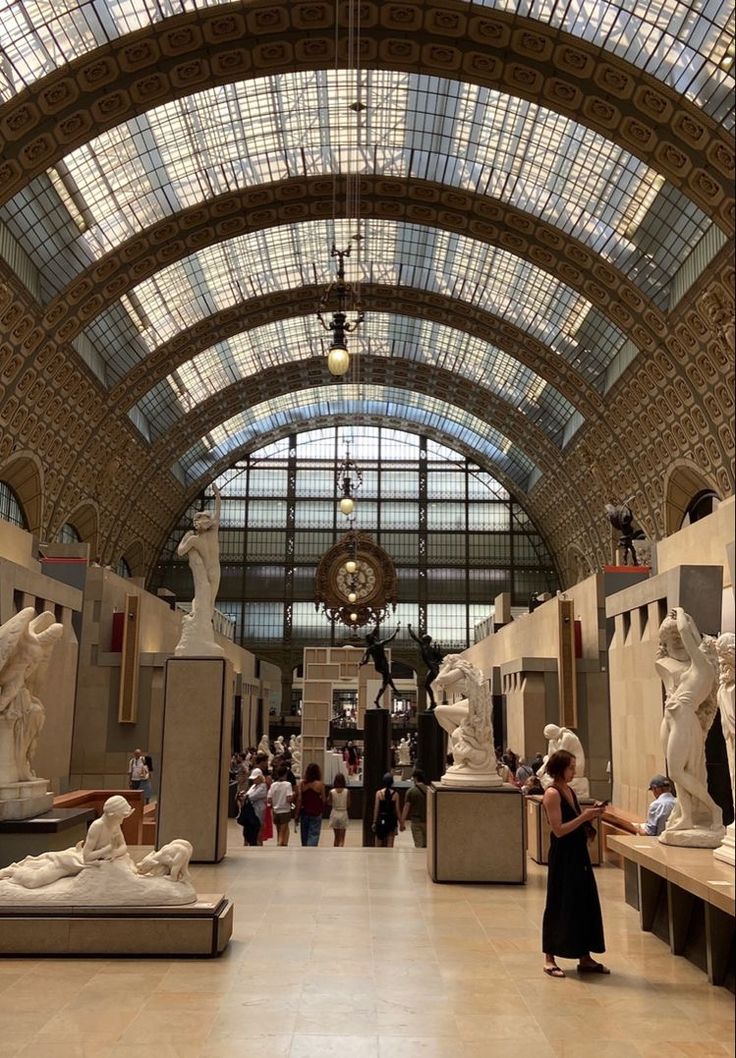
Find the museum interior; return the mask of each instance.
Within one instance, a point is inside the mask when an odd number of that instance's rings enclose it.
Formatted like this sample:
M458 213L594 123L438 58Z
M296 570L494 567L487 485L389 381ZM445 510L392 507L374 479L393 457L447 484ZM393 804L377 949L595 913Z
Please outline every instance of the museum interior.
M518 1058L725 1058L734 1055L734 743L734 232L735 0L233 0L2 0L0 25L0 1058L50 1053L59 1058L221 1058L237 1050L270 1058Z

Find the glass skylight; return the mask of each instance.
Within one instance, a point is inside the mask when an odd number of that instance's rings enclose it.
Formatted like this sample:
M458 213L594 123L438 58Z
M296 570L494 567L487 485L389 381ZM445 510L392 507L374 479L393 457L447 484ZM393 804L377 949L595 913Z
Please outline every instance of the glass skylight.
M733 42L734 0L652 0L645 2L607 0L476 0L475 7L497 8L537 20L584 39L631 62L694 101L717 120L725 120L732 128L734 76L733 55L728 51ZM0 0L0 99L7 99L53 70L111 40L179 12L214 6L216 0L23 0Z
M453 439L476 453L479 461L503 471L523 487L535 464L506 437L483 421L457 407L428 396L382 386L345 384L340 386L316 387L274 398L245 410L214 428L180 458L179 463L190 482L208 473L219 460L252 443L257 448L269 432L288 428L296 432L321 417L377 416L383 420L400 419L418 432L427 429L440 432L451 445Z
M48 282L59 290L91 262L164 217L233 190L289 178L349 172L425 179L498 199L555 225L619 268L648 295L664 306L671 277L711 222L700 209L644 163L600 135L555 112L494 91L439 78L375 71L364 74L366 109L358 121L349 106L355 95L355 73L331 70L284 75L217 87L154 109L107 132L66 156L64 161L14 197L0 215L33 258L42 263Z
M401 359L443 368L483 386L535 422L558 442L574 408L553 385L492 345L458 330L420 319L371 312L349 343L353 354ZM172 427L181 416L215 393L242 379L288 362L326 355L330 337L310 318L291 318L243 333L216 345L183 364L149 391L136 407L148 420L153 438Z

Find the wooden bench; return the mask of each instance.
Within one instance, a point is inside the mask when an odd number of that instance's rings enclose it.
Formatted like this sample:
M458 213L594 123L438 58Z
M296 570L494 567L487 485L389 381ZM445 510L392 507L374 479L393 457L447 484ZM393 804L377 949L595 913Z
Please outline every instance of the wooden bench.
M133 808L133 813L122 822L122 831L127 845L143 845L142 823L143 825L144 795L142 790L127 789L83 789L71 791L54 797L54 807L61 808L90 808L94 810L97 818L102 814L102 807L108 798L115 795L122 795Z
M713 849L683 848L661 844L657 838L644 835L610 836L607 843L624 859L624 885L626 902L639 910L641 929L653 933L669 944L673 954L682 955L706 972L711 983L736 990L734 975L734 919L736 904L733 868L713 858Z

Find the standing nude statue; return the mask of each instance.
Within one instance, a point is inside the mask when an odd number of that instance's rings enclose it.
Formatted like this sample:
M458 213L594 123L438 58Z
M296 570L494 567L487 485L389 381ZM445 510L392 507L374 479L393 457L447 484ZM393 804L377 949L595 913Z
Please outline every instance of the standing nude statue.
M177 554L181 557L187 556L192 574L194 585L194 595L190 614L184 616L181 637L174 652L178 656L220 655L224 652L215 642L212 621L220 579L219 542L218 534L221 506L221 493L213 484L215 500L214 510L197 512L193 518L193 529L186 532L177 548Z
M726 744L733 802L736 807L736 727L735 704L736 691L735 676L735 656L736 636L731 632L720 634L716 642L716 648L719 665L719 684L717 694L717 701L724 740ZM732 865L736 864L736 825L733 821L726 829L726 835L721 845L714 853L715 857Z
M374 708L381 708L380 700L387 687L391 687L395 695L399 694L391 676L389 663L385 653L384 647L396 637L400 628L399 624L392 635L382 641L377 638L377 630L366 635L366 649L359 666L365 665L369 660L373 660L375 670L382 676L382 684L374 701Z
M425 691L430 703L427 710L434 710L437 705L432 686L438 675L443 658L443 652L437 643L433 641L431 636L427 634L418 637L413 631L410 623L407 628L411 637L419 646L421 656L427 668L427 672L424 683Z
M714 640L710 636L702 639L691 617L678 606L663 621L659 630L659 648L655 667L664 685L666 696L660 735L669 775L677 788L677 803L659 840L666 844L716 848L724 835L721 810L708 793L705 757L705 740L717 709L714 691L717 672Z

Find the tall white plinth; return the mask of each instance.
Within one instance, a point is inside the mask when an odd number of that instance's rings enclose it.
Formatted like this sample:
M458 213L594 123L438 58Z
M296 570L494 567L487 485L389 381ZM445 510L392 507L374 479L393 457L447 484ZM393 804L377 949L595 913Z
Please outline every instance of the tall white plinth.
M157 848L177 837L188 839L194 847L192 861L216 863L225 856L228 812L228 777L232 718L233 676L232 663L226 658L168 658L165 669L164 710L160 788L157 812Z
M434 882L521 883L526 882L526 840L524 799L519 789L507 784L493 788L450 788L434 783L429 788L427 803L427 868Z
M726 829L726 833L720 846L714 850L714 857L732 866L736 866L736 823L732 822Z

